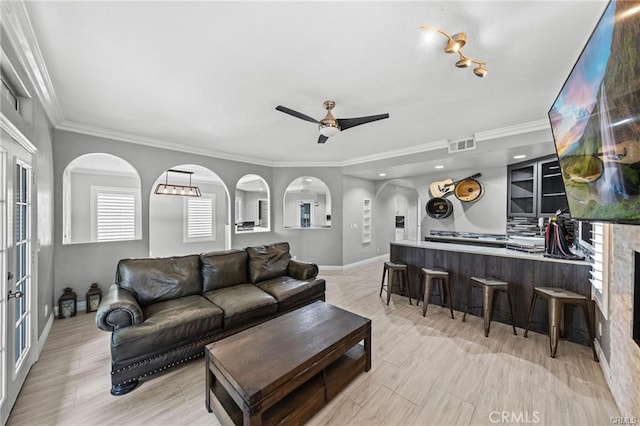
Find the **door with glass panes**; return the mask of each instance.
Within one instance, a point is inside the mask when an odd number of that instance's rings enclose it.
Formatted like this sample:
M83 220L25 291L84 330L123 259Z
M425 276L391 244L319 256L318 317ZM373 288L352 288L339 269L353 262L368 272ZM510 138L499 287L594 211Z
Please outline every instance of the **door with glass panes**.
M12 136L3 129L1 133L0 158L0 180L2 184L0 195L0 286L2 291L0 295L1 334L0 343L0 425L5 423L33 361L35 329L32 319L35 303L35 296L32 290L32 267L33 263L32 240L32 171L31 162L34 149L26 139Z

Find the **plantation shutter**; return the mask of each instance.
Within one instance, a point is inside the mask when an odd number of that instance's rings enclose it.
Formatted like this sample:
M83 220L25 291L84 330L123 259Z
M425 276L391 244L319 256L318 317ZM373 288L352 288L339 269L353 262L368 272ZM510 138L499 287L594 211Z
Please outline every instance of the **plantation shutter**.
M186 198L186 216L187 221L186 228L186 240L201 240L205 239L209 240L214 239L214 199L207 197L200 197L196 198Z
M125 240L135 239L135 195L131 193L115 191L98 191L96 194L96 235L97 241L102 241Z
M590 274L591 276L590 281L593 287L597 292L602 293L604 285L604 281L607 276L607 258L605 249L604 226L602 223L593 223L591 232L592 234L592 243L594 250L592 257L592 264Z

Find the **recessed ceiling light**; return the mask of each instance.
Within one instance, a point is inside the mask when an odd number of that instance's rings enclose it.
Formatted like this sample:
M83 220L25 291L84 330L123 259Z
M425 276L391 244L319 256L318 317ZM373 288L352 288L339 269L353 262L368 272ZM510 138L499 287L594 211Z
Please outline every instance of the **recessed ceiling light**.
M516 155L512 157L515 159L521 159L526 158L526 155L522 154L520 155Z
M437 165L436 164L435 169L442 169L445 167L442 165Z
M378 176L381 177L385 177L386 175L386 173L379 173Z

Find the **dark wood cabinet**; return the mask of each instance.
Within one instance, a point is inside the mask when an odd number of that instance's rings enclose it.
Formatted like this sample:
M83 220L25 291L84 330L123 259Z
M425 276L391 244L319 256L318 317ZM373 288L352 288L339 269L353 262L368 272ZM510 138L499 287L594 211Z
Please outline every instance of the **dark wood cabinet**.
M535 162L522 163L517 165L509 166L508 171L508 216L514 216L535 217L537 214L537 173L538 169L536 161Z
M567 204L564 186L562 179L561 170L556 157L554 156L508 166L508 217L535 217L552 216L558 209L567 209Z
M539 216L554 215L558 209L567 209L567 203L565 190L561 172L560 166L556 158L538 162L539 172Z

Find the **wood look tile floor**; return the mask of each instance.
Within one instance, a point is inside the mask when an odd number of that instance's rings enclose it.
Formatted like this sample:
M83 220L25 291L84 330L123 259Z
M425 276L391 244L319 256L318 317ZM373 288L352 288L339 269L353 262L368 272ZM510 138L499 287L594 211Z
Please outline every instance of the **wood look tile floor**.
M569 425L606 425L619 413L598 363L593 361L590 348L561 340L556 360L549 357L547 336L531 332L526 340L521 329L515 337L509 325L493 322L489 338L484 338L482 318L468 315L466 324L462 322L460 313L452 320L447 309L430 304L426 317L421 316L421 307L410 306L406 297L394 295L389 306L378 296L383 262L372 262L343 272L329 271L320 274L327 279L327 302L372 319L372 371L362 374L309 422L313 425L481 425L514 424ZM116 398L110 395L110 377L109 333L98 330L94 324L94 314L79 313L78 317L55 321L39 361L32 368L8 421L8 425L164 425L219 424L214 415L206 411L204 404L204 359L200 358L140 384L132 393Z

